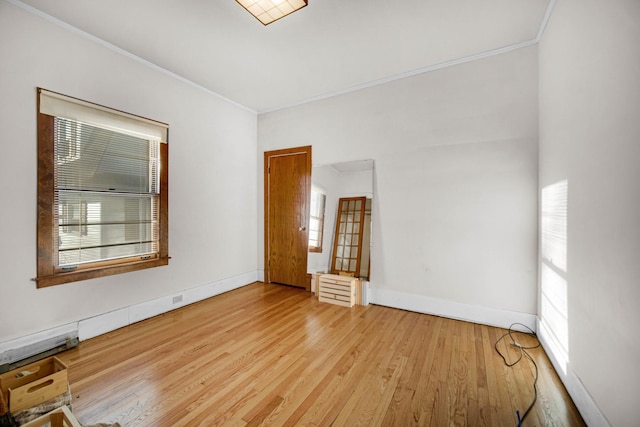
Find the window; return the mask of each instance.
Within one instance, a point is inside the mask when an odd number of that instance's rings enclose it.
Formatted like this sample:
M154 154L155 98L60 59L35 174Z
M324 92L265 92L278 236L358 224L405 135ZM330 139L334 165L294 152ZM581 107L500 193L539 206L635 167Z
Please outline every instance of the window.
M38 248L36 280L38 287L43 287L159 266L168 264L168 125L115 110L38 88L38 219L37 230Z
M317 188L312 186L310 208L309 246L309 252L322 252L322 246L324 223L326 195Z
M360 272L362 253L362 244L364 232L366 203L367 201L366 197L352 197L350 198L340 198L338 202L338 211L331 269L331 274L338 274L343 273L356 276L360 276Z

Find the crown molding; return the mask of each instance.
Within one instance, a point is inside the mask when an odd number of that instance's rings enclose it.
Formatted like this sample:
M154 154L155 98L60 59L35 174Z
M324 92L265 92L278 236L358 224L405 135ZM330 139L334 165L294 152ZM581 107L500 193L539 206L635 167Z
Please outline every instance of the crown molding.
M150 68L235 106L258 115L266 114L330 98L354 92L375 86L467 63L510 52L537 44L540 42L551 16L557 0L549 0L535 39L525 41L459 58L374 80L334 91L328 92L276 107L257 111L223 96L218 93L184 77L136 55L56 18L18 0L3 0L9 3L71 32L111 50Z
M257 113L255 110L243 105L197 83L132 53L78 28L18 0L3 0L23 10L39 17L57 26L126 57L147 67L176 80L191 86L221 100L252 113Z
M539 43L543 35L557 0L549 0L542 20L535 38L531 40L525 41L475 54L429 66L375 80L335 91L329 92L288 104L273 108L258 111L258 115L265 114L298 106L361 90L371 87L414 76L435 71L446 68L459 65L524 48L534 45Z
M532 46L538 43L537 39L526 41L490 50L476 54L467 56L433 65L428 66L405 72L342 89L326 93L289 104L270 109L257 111L259 115L269 113L318 101L353 92L407 78L471 62L520 49Z
M546 9L545 14L542 20L535 40L539 43L542 38L547 26L550 19L557 0L549 0L549 2Z

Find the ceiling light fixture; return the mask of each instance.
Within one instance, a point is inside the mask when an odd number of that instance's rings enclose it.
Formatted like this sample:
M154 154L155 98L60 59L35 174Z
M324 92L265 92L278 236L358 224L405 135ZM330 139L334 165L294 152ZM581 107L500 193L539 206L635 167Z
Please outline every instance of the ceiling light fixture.
M235 0L244 8L265 25L269 24L304 7L308 4L308 0Z

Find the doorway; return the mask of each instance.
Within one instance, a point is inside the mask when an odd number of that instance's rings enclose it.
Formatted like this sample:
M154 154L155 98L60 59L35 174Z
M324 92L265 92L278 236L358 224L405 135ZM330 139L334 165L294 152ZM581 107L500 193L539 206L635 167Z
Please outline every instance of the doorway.
M265 214L265 283L276 283L299 287L310 290L310 282L307 272L307 258L309 230L309 212L311 185L311 146L279 150L264 152Z

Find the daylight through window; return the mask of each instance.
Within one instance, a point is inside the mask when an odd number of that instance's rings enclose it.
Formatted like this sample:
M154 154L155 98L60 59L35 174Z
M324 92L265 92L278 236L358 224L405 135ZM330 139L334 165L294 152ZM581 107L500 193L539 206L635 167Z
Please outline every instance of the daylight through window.
M38 287L46 286L168 264L167 219L167 125L39 89L38 132L39 136L38 243Z
M310 206L310 216L309 239L309 252L322 252L322 246L324 223L326 195L317 188L312 186Z

